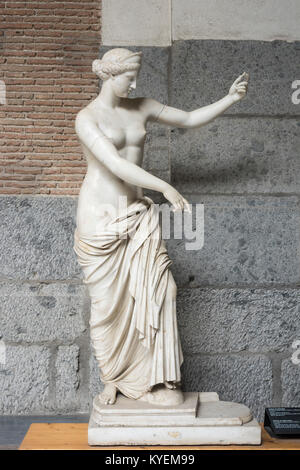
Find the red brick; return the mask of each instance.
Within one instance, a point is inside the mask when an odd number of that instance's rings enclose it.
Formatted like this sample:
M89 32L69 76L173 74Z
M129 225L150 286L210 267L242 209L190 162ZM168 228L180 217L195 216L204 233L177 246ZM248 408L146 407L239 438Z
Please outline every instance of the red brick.
M36 186L36 182L34 181L22 181L24 182L16 181L9 181L5 182L5 187L9 187L24 188L33 188Z
M0 173L0 194L25 194L64 195L77 196L86 171L86 163L74 129L74 121L78 111L96 97L99 91L97 78L91 71L92 60L98 56L101 36L100 32L101 2L82 0L51 1L47 0L23 1L0 2L0 18L1 22L0 45L2 52L0 59L0 79L5 81L7 89L7 105L0 107L1 133L0 149L2 168L2 181Z
M50 192L51 195L72 195L77 196L79 192L79 189L70 189L62 188L60 189L51 189Z

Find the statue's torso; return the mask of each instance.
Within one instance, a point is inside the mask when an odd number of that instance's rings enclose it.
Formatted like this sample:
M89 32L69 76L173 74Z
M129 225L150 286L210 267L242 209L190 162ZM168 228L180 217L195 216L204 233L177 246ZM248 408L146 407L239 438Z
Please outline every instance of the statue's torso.
M89 150L84 144L81 144L87 163L87 172L81 187L78 204L77 217L77 226L80 232L92 232L100 228L104 220L101 210L105 204L109 205L115 208L119 208L120 196L126 196L128 205L144 194L142 188L134 186L120 179L104 166ZM110 139L116 148L120 156L139 166L142 166L144 145L146 134L146 120L144 114L139 110L139 100L126 100L128 105L118 109L112 113L108 110L93 106L93 102L85 108L89 110L94 121L102 132Z

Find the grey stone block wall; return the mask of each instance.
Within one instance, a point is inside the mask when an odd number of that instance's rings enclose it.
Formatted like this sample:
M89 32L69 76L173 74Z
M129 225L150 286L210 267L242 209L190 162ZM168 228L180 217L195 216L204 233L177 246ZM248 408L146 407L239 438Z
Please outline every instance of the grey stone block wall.
M135 95L152 97L163 103L189 111L217 100L226 94L234 79L245 70L250 72L251 81L247 98L229 109L222 117L199 129L180 129L152 124L146 141L144 168L171 183L193 204L193 228L197 230L196 204L204 204L204 246L196 251L186 249L186 235L181 239L175 238L173 231L166 241L178 290L177 313L185 360L182 371L184 390L218 391L221 399L238 401L249 405L258 419L262 419L264 407L272 405L300 406L300 365L292 362L292 342L300 337L299 310L300 285L299 252L299 197L300 187L299 125L300 107L291 102L291 82L298 78L296 71L299 43L244 41L178 41L168 48L137 47L144 52L140 83ZM0 339L6 350L5 361L0 362L0 413L5 414L47 414L88 413L94 395L102 389L99 373L89 342L89 299L82 281L83 277L73 251L73 235L75 227L76 197L4 196L0 198L1 229L0 236ZM165 202L159 193L144 191L157 202ZM109 49L102 47L100 55Z

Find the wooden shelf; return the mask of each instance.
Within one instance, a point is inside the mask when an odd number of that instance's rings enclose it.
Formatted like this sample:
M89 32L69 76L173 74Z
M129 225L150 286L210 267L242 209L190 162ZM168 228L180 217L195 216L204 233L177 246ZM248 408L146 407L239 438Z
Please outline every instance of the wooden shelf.
M20 450L129 450L172 450L229 450L300 450L300 439L278 439L270 437L262 425L262 445L258 446L237 446L233 445L225 446L129 446L107 447L92 447L87 444L88 423L33 423L30 427L19 449Z

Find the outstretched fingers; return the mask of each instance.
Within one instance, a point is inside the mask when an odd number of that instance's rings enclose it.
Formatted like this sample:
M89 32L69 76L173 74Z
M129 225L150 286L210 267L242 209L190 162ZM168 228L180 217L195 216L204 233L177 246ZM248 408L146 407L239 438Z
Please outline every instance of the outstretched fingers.
M238 77L234 82L234 83L232 84L237 85L242 78L243 78L244 74L244 73L239 76Z
M173 205L174 209L173 210L175 213L178 209L178 211L183 210L187 211L187 212L191 213L191 209L189 204L187 200L184 197L180 196Z
M236 85L248 84L249 73L248 75L246 72L242 72L244 73L242 74L235 80L233 84Z
M191 207L188 201L184 198L183 197L184 205L184 210L190 213L191 213Z
M173 204L173 208L174 206L173 212L180 211L182 209L180 204L179 201L174 203Z

